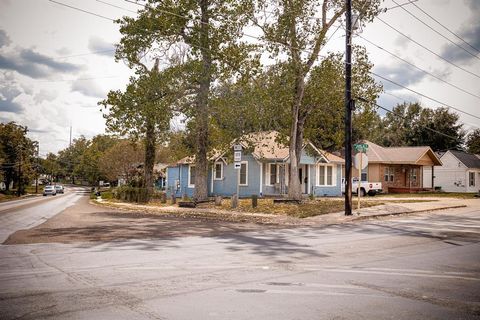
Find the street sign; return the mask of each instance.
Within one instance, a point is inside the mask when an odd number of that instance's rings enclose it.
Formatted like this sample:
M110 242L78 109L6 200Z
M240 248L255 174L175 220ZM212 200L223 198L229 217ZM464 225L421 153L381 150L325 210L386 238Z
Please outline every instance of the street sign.
M237 162L241 161L241 157L242 153L241 151L235 151L234 154L234 161Z
M363 170L364 169L368 166L368 158L366 154L364 153L357 153L354 158L353 161L354 167L357 169Z
M234 162L234 169L240 169L241 167L241 162Z
M238 144L233 146L234 147L234 151L241 151L242 149L242 145Z
M358 152L365 153L368 149L368 144L364 143L360 143L358 144L354 144L354 146L353 146L355 151Z

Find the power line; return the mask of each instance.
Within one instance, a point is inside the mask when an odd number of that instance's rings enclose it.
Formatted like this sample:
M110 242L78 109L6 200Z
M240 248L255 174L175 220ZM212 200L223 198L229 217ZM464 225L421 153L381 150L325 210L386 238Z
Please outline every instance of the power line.
M100 79L116 78L120 78L123 76L115 75L113 76L104 76L96 77L84 78L74 79L56 80L45 80L37 81L35 82L42 83L63 82L65 82L84 81Z
M445 39L451 43L469 54L474 57L480 60L480 58L476 55L467 50L441 33L436 30L432 27L416 16L407 9L402 6L399 7L406 12L415 19ZM394 3L398 5L398 3L394 0L392 0Z
M421 68L405 59L386 49L376 44L371 41L360 35L356 35L365 41L376 47L381 50L386 52L392 56L415 68L436 79L461 91L472 96L477 98L480 99L480 96L476 94L470 92L460 87L445 80L439 76L436 75L426 70Z
M394 112L394 111L384 107L372 101L367 101L369 100L359 97L355 97L359 100L363 102L371 104L385 111L394 115L395 116L407 121L410 119L408 119L402 115ZM452 139L454 140L458 140L458 137L455 137L437 130L424 125L419 125L419 126L424 128L435 133L439 134Z
M112 4L108 2L100 0L96 0L96 1L112 7L129 12L137 14L139 12L132 10L128 9L114 4Z
M440 101L413 90L375 73L369 70L369 73L403 88L438 103L462 113L469 115L475 118L480 119L480 117L476 116L472 114L449 105L441 102ZM90 12L82 9L71 6L65 5L70 8L76 10L89 14L92 14L108 20L115 21L115 20L99 15ZM279 42L275 42L281 45L306 52L311 52L311 50L305 49L296 48L292 46ZM183 16L164 10L158 10L162 12L186 19L190 19L191 18ZM377 18L381 21L386 24L390 27L409 39L410 38L393 27L381 19ZM146 6L129 0L125 0L125 1L141 6L146 7ZM244 34L246 36L260 40L260 38L252 35ZM62 3L53 0L49 0L49 1L63 5ZM418 43L421 46L430 51L436 55L437 54L422 45ZM449 61L443 58L442 59L448 62ZM480 78L480 76L472 74ZM415 40L411 39L413 41L417 43ZM189 45L197 46L193 44ZM211 50L207 48L203 49ZM325 57L320 55L319 55L321 57ZM452 64L456 66L453 62ZM466 71L470 73L467 69ZM464 69L458 66L457 67ZM210 23L206 23L210 25Z
M436 99L430 97L426 95L407 87L400 84L399 83L382 76L374 72L370 71L371 74L382 79L398 86L409 91L421 96L430 100L438 103L452 109L478 119L480 120L480 117L465 111L463 111L459 109L448 104L446 104Z
M110 52L114 52L116 50L114 49L107 49L105 50L93 51L85 53L69 55L65 56L54 57L57 59L65 59L75 57L90 55L94 54Z
M377 17L377 19L389 27L393 30L400 34L404 37L436 56L442 60L464 71L465 72L470 74L480 79L480 76L464 68L445 58L423 45L417 41L408 36L391 25L379 17Z
M431 15L422 9L422 8L417 5L412 2L414 1L410 1L410 3L414 5L415 7L426 15L449 32L460 40L467 45L478 52L480 52L480 50L466 41L460 36L458 34L454 32L439 21Z
M67 7L78 11L101 18L114 22L116 20L102 15L85 10L77 7L71 6L67 4L55 1L56 0L49 0L50 2L55 3L59 5Z

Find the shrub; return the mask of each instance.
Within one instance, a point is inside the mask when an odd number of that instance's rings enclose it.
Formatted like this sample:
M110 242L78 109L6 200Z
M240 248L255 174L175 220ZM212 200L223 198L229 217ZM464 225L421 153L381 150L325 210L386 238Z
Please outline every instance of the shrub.
M104 199L112 199L113 197L113 193L109 191L105 191L107 192L102 192L101 194L101 198Z
M116 189L113 195L115 198L123 201L132 202L148 202L149 198L147 189L146 188L142 188L127 186L121 186Z

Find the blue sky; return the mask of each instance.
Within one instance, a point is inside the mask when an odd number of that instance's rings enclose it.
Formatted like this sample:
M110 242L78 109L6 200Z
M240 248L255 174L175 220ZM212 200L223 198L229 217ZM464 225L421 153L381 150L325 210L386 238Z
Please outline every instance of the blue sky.
M121 62L115 62L113 56L114 45L120 38L118 27L109 21L64 7L46 0L0 0L0 122L15 121L30 128L30 138L40 141L40 153L55 152L68 146L69 126L73 126L73 138L83 135L88 137L105 132L104 121L97 102L103 99L109 90L124 88L132 72ZM412 5L405 6L411 13L446 37L464 48L463 50L427 27L401 8L390 9L380 15L381 19L432 51L456 65L449 64L404 37L379 20L367 25L353 41L367 47L370 59L375 65L375 72L435 99L469 113L480 116L479 99L464 91L480 96L480 69L479 53L471 47L480 48L480 0L420 0L415 2L418 8ZM57 0L63 3L78 7L114 19L125 15L134 16L137 5L121 0L103 0L124 9L115 8L96 0ZM383 80L386 93L381 96L378 102L389 109L403 100L422 102L422 106L435 108L441 105ZM340 28L321 52L344 51L344 30ZM372 42L459 88L454 87L436 79L404 63L364 40ZM480 128L480 119L459 113L466 129ZM465 44L426 15L420 8L470 44ZM382 8L390 8L407 1L387 0L382 3Z

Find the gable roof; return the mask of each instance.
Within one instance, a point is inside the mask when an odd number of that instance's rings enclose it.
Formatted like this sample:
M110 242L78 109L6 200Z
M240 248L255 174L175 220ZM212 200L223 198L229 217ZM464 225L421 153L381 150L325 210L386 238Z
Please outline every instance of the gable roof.
M430 147L426 146L408 147L383 147L369 141L364 140L364 143L368 144L367 155L369 164L370 163L404 164L421 164L420 161L424 156L428 156L435 165L443 165L439 158Z
M480 168L480 159L477 155L471 154L462 151L452 150L447 151L449 152L453 155L468 168Z
M239 139L239 143L245 148L252 148L252 155L257 159L281 161L283 162L288 160L289 156L289 146L279 141L280 132L274 131L264 131L262 132L251 133L243 136ZM328 163L344 163L344 159L328 152L316 148L310 141L305 140L303 148L310 145L315 152ZM195 156L188 156L178 161L177 164L190 164L195 162ZM225 152L221 153L217 150L214 150L209 158L209 161L213 161L219 159L225 154Z

